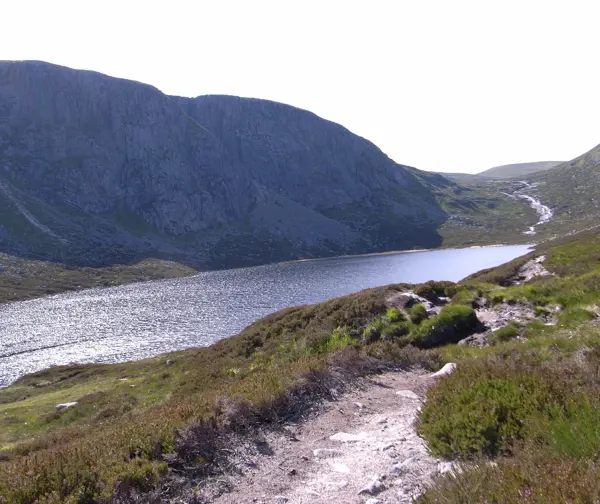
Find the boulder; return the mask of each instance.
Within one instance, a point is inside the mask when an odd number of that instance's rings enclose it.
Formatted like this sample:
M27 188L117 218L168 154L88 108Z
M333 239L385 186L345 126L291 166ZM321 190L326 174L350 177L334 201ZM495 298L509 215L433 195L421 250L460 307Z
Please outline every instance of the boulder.
M68 403L63 403L56 405L56 410L59 412L63 411L72 407L74 407L78 405L78 402L66 402Z
M451 374L456 368L456 363L446 363L440 370L430 376L433 378L437 378L447 376Z

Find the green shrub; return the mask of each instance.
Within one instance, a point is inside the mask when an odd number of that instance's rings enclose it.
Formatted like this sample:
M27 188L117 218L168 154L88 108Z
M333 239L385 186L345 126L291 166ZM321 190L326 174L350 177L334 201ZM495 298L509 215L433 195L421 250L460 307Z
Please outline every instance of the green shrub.
M450 304L442 308L441 312L437 316L424 321L420 325L416 326L411 335L415 344L427 348L451 343L455 343L475 332L480 329L480 324L473 309L469 306Z
M519 326L515 322L511 321L506 326L502 327L495 331L490 334L488 341L492 344L496 344L502 342L508 341L516 337L519 333Z
M496 464L492 465L486 460L467 465L455 473L437 478L432 487L415 501L419 504L446 504L471 503L510 504L597 503L600 492L600 466L593 462L582 462L567 457L559 458L543 451L535 452L519 452L518 456L499 460Z
M418 431L426 440L430 448L435 454L445 457L471 457L475 455L496 455L510 452L515 443L531 435L535 430L535 419L546 416L554 404L561 404L566 395L564 384L557 378L561 374L541 369L535 371L506 361L490 360L492 361L477 360L461 364L455 372L429 389L427 401L424 405L419 417Z
M414 289L414 293L432 302L436 302L440 296L446 296L446 290L452 291L452 289L457 285L452 282L444 281L429 281L429 282L422 284L417 285Z
M409 334L409 324L406 322L400 322L388 324L381 329L381 340L389 340L395 338L404 336Z
M349 333L349 329L346 327L338 327L332 332L331 336L327 342L325 348L325 350L329 353L348 347L353 346L357 346L358 344L357 340L351 337Z
M542 419L537 429L545 434L544 437L551 451L558 456L566 456L578 459L596 460L600 450L600 411L599 404L583 393L579 398L568 399L565 405L555 404L549 409L548 417Z
M406 317L399 309L395 307L392 307L387 309L385 316L392 323L405 321Z
M419 433L427 439L430 449L436 454L444 457L469 456L477 454L496 455L507 450L510 446L510 442L522 437L522 418L531 414L532 405L527 393L515 382L507 379L487 378L475 382L449 395L443 402L437 394L434 400L431 396L421 411Z
M419 303L406 310L412 323L418 325L424 320L428 318L427 311L424 305Z

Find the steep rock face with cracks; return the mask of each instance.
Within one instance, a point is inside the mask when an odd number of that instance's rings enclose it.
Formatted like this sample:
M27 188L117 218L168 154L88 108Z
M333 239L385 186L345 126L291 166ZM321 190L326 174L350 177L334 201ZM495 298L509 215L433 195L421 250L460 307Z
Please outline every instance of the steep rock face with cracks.
M447 216L437 203L431 188L453 184L439 175L427 174L394 162L370 142L307 111L274 102L226 96L203 96L193 99L168 96L148 85L38 62L2 62L0 70L0 251L26 257L50 259L77 265L98 265L155 257L179 260L198 267L236 266L270 261L440 245L437 229Z

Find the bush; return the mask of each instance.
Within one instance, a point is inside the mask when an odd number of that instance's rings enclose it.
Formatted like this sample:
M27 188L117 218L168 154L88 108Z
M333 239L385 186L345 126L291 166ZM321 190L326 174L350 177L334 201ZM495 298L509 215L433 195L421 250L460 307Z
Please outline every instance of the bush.
M358 341L350 336L348 327L338 327L332 332L331 336L325 345L325 349L327 353L332 353L332 352L340 350L344 348L358 345Z
M424 320L428 318L427 310L423 304L417 304L406 310L412 323L418 325Z
M568 458L556 458L542 451L519 453L517 457L499 460L497 465L491 465L485 460L473 465L470 464L457 473L440 477L428 491L417 499L417 504L495 503L500 504L596 503L600 494L600 466L592 462L581 462Z
M414 289L414 293L426 299L431 302L438 302L439 295L444 295L444 290L436 289L434 285L430 282L418 285Z
M481 454L490 456L509 453L515 444L535 431L535 419L547 416L550 408L557 404L562 404L568 394L560 381L559 374L539 368L535 370L500 361L472 361L461 365L452 375L430 388L427 398L419 417L419 431L435 454L445 457L470 457Z
M502 327L495 331L490 334L488 341L492 344L496 344L502 342L508 341L514 338L518 335L519 331L519 326L515 322L511 321L506 326Z
M450 343L455 343L481 329L481 325L473 309L469 306L449 304L445 306L437 316L422 322L412 333L414 343L420 346L427 348L438 346Z
M395 307L390 307L386 312L386 313L385 317L392 323L405 321L406 317L399 309Z

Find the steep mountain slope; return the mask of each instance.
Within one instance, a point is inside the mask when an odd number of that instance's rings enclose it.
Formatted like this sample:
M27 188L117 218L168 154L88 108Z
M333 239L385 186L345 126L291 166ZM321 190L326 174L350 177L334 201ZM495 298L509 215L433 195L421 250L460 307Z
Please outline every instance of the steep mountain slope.
M396 164L373 144L309 112L273 102L224 96L207 96L191 99L167 96L146 85L37 62L5 62L0 65L0 251L25 256L53 259L75 264L107 264L150 256L181 260L202 267L237 265L301 257L440 245L436 229L446 216L431 193L407 167Z
M497 241L499 226L514 238L534 219L524 206L487 185L483 190L464 187L442 176L397 164L368 141L335 124L303 110L270 101L224 96L203 96L193 99L167 96L151 86L39 62L0 62L0 252L23 258L49 260L72 266L106 266L151 258L175 261L200 269L238 266L301 258L439 246L451 235L450 244Z
M544 161L542 162L518 163L499 166L491 168L477 174L478 175L491 178L502 179L529 176L535 173L548 170L564 162L561 161Z

